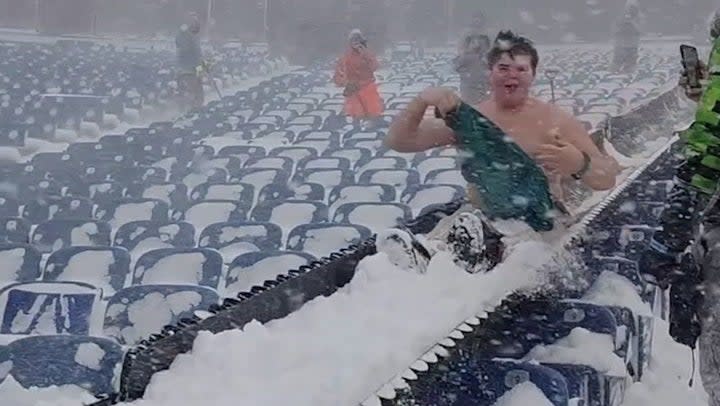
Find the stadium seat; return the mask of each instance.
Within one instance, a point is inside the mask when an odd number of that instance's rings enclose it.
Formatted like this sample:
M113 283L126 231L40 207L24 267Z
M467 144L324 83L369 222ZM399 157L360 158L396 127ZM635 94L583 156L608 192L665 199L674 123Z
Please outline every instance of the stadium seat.
M291 230L289 234L286 249L292 251L306 252L318 257L325 257L346 247L353 244L357 244L371 237L372 233L367 227L356 225L319 223L321 224L306 224L300 225Z
M40 264L42 259L41 253L31 245L27 244L4 244L0 243L0 286L7 285L13 283L31 282L39 279L41 274Z
M97 219L107 222L115 229L130 222L147 220L161 222L165 222L169 220L169 208L168 204L160 200L154 199L136 199L129 198L98 206L95 215Z
M307 253L300 252L278 251L261 251L259 252L252 252L243 254L234 259L228 268L227 278L225 284L225 293L228 295L235 295L241 292L248 291L254 286L262 285L267 280L273 280L280 274L287 274L288 271L295 270L316 260L316 258Z
M337 207L333 215L332 221L337 223L348 224L355 224L367 227L374 232L399 225L408 221L412 218L410 207L400 203L346 203Z
M247 252L257 252L272 251L280 249L282 240L282 230L278 225L266 222L227 222L211 224L201 232L199 239L198 246L202 248L211 248L219 251L223 256L226 262L230 262L236 257Z
M69 220L52 220L39 224L34 230L32 236L32 243L41 253L48 253L72 246L110 246L111 225L105 222L94 220Z
M45 264L45 270L43 274L43 281L52 282L81 282L88 283L101 290L103 299L111 296L117 291L123 288L130 270L130 255L126 249L119 247L70 247L53 252L48 258Z

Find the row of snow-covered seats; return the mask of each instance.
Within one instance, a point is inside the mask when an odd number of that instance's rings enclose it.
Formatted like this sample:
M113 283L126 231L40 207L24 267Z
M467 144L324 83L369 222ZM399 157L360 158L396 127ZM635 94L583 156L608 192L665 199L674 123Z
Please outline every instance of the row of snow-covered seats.
M119 49L115 46L96 43L85 44L72 41L60 41L55 44L41 44L0 42L0 123L0 145L22 146L26 137L55 140L59 130L79 131L87 122L101 128L112 128L119 119L137 119L137 114L145 108L165 105L176 93L174 63L175 57L173 51L161 49ZM224 81L245 78L249 75L267 73L271 66L265 54L249 53L235 48L219 50L216 77Z
M673 160L671 152L661 158L663 165L630 184L620 199L591 222L582 243L571 249L582 263L559 275L571 279L535 297L522 294L511 298L496 308L483 320L471 319L451 335L452 347L444 340L441 345L451 348L451 354L438 358L425 355L422 359L432 365L416 368L424 372L417 382L409 382L412 389L399 394L387 405L416 404L445 404L443 399L456 399L464 405L491 405L518 384L528 382L536 385L553 405L581 404L585 405L620 406L629 385L646 378L653 346L653 315L663 315L661 292L640 277L637 266L640 253L649 243L672 184Z
M2 328L23 332L104 335L130 345L197 309L205 309L222 295L230 295L365 237L378 225L374 216L393 221L417 215L425 207L454 198L464 184L447 149L412 156L385 151L380 144L384 129L368 131L342 118L339 90L321 86L330 78L325 74L306 72L281 77L213 103L185 117L177 126L158 122L150 128L129 130L126 135L107 135L98 142L71 146L64 154L38 155L30 164L14 167L8 173L25 184L18 190L27 195L3 205L16 215L4 235L16 235L48 256L39 262L32 247L22 246L28 260L19 261L18 246L7 252L8 263L25 265L29 271L14 273L41 284L15 286L0 293L0 299L18 304L5 309ZM437 62L398 66L384 73L383 93L388 104L399 109L417 90L406 71L417 72L426 85L452 82L452 74L437 73ZM27 315L38 316L59 305L62 291L73 293L75 309L48 323L25 322ZM438 182L431 190L442 195L425 195L410 210L408 197L429 189L419 184L429 180ZM63 195L54 206L36 203L36 194ZM292 220L302 207L314 221ZM341 204L352 201L362 206L345 206L358 214L342 214ZM80 213L84 221L59 220ZM98 263L98 273L79 264ZM376 174L395 175L392 180L370 176ZM34 303L42 303L43 313L31 308ZM308 165L318 166L306 180ZM181 272L178 264L195 265ZM326 220L345 221L342 227ZM289 252L293 248L314 254ZM92 245L106 248L73 248ZM74 355L74 346L64 355ZM292 227L310 222L317 225ZM170 247L176 250L150 251Z

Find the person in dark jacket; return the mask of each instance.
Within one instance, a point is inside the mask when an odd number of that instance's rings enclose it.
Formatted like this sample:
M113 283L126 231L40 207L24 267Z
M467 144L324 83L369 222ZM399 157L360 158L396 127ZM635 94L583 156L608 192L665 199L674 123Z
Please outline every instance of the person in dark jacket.
M660 222L661 227L653 236L650 246L641 256L639 263L639 271L646 281L670 290L670 334L674 340L693 349L699 344L700 373L704 387L708 394L710 406L720 406L720 207L717 203L720 179L720 143L718 139L720 135L720 52L720 14L716 12L710 27L710 33L714 43L710 55L708 64L700 67L704 90L687 87L687 72L680 81L689 98L699 102L694 122L682 135L685 145L685 158L678 168L673 187Z
M204 72L204 65L199 36L201 23L198 18L194 17L190 23L182 25L175 39L177 54L177 62L178 84L183 104L188 104L193 108L201 107L204 103L204 93L202 81L202 76Z
M615 31L615 39L613 65L616 71L623 73L630 73L635 70L637 63L638 57L640 36L639 21L640 14L637 5L631 3L626 7L624 15L618 22Z

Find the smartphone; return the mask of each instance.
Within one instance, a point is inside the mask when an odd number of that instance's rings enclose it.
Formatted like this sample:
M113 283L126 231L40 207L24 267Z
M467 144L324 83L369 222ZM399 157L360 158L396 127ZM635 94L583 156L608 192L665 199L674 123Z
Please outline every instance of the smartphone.
M688 82L688 86L694 88L701 88L700 79L700 69L698 53L696 48L692 46L684 44L680 46L680 51L682 60L682 64L687 74Z

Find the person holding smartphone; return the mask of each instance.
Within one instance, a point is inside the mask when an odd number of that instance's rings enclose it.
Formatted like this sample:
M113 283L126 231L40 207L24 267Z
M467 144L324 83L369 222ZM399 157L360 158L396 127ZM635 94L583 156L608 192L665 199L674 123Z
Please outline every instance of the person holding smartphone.
M710 32L713 45L707 65L700 61L692 47L684 46L682 51L684 71L679 82L688 98L698 102L695 121L681 136L685 141L685 158L678 168L674 185L661 218L661 227L654 235L649 248L642 254L638 264L641 275L649 282L670 290L670 334L674 340L693 349L699 344L700 374L711 406L720 406L720 207L717 203L720 177L720 104L720 13L716 11L711 23Z
M367 41L360 30L355 29L349 34L348 47L345 53L337 62L334 77L335 84L344 88L343 93L345 99L344 110L347 115L357 120L371 120L380 116L384 110L375 79L374 73L380 66L374 53L368 48Z

